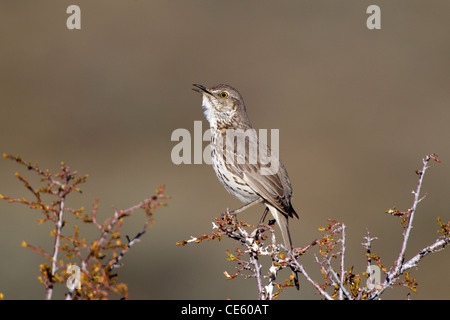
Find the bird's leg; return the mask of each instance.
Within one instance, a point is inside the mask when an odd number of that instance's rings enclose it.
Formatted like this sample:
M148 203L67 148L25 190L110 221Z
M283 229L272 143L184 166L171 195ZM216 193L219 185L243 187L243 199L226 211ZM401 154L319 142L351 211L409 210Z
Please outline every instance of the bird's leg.
M264 211L260 221L259 224L260 225L263 223L269 210L267 206Z
M241 212L251 207L264 201L262 198L257 200L256 200L249 203L239 208L232 211L227 210L223 215L227 214L230 215L236 215L236 214Z
M261 231L264 232L264 228L263 225L262 225L266 217L268 211L269 211L268 207L266 207L260 220L257 227L257 233L258 235Z

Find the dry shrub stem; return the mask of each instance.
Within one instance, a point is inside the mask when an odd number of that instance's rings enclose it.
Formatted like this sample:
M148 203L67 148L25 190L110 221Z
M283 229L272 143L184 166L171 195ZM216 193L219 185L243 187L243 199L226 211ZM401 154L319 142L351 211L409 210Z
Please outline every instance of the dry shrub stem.
M53 298L55 284L65 284L72 275L67 272L69 265L77 265L80 269L80 284L79 288L68 289L65 295L65 299L113 299L113 294L122 299L128 299L128 288L126 284L119 282L117 273L113 273L131 247L138 242L149 226L153 224L153 214L157 207L167 205L162 201L169 198L164 195L164 185L158 188L155 195L127 209L120 210L114 209L113 215L102 222L97 220L98 206L98 198L94 203L92 211L84 214L85 208L74 209L67 206L67 197L72 195L74 191L80 193L79 185L87 181L88 175L78 176L77 171L70 171L66 164L61 163L60 171L54 175L48 170L41 170L38 165L27 162L19 156L4 154L4 158L14 160L20 165L37 174L41 179L41 185L35 188L29 183L27 178L18 173L14 174L32 194L33 199L17 198L1 195L0 198L12 203L18 203L23 204L32 209L41 211L43 218L38 220L39 224L48 222L54 224L54 229L49 234L54 238L54 242L51 253L47 253L43 248L34 246L23 241L22 245L42 255L50 264L43 262L40 266L40 273L39 280L45 287L45 299L49 300ZM139 209L143 211L146 218L142 228L131 240L126 235L127 243L123 243L121 229L125 219ZM90 242L79 233L88 227L81 229L86 224L93 224L98 230L99 235ZM67 229L69 224L73 224L73 234ZM51 200L44 201L44 197Z

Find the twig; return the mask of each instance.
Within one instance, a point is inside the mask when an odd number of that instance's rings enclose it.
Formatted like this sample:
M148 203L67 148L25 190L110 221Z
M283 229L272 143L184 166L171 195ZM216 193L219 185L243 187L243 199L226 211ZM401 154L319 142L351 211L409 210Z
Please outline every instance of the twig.
M140 237L145 233L147 228L149 224L149 220L144 225L143 229L130 241L130 240L127 235L128 243L126 247L126 248L121 251L119 255L110 262L110 270L112 270L118 267L121 260L131 247L133 245L137 242L138 242Z
M326 298L328 300L333 300L333 299L327 292L323 290L321 286L309 276L302 264L301 264L296 260L294 256L291 256L292 260L292 262L298 271L300 271L305 278L318 290L320 294Z
M422 258L431 253L434 253L443 250L450 242L450 236L444 236L443 238L437 239L435 243L426 247L421 250L413 257L401 266L400 274L414 267L418 266L418 265Z
M387 282L391 281L400 274L403 261L404 261L407 245L409 238L413 225L413 221L417 206L421 200L420 197L420 193L425 173L428 168L427 164L431 157L427 156L426 158L422 160L423 164L422 170L418 173L420 175L416 191L411 192L414 194L414 201L412 206L409 211L408 224L404 232L403 240L400 252L394 266L393 270L388 274Z
M342 233L341 231L342 237L340 241L341 241L341 260L340 267L339 292L339 299L343 301L343 292L345 289L343 283L344 285L344 276L345 270L344 266L345 250L346 246L345 245L346 238L345 237L345 225L341 223ZM348 299L350 297L347 292L346 295Z
M345 288L344 284L343 273L340 278L338 276L331 265L330 260L326 258L327 268L328 266L327 270L333 277L335 281L334 280L334 284L339 286L339 300L343 300L343 294L345 294L346 298L350 300L353 300L353 298L350 294Z
M265 295L263 286L262 282L261 271L261 267L262 267L258 260L258 253L253 250L251 250L250 255L250 261L253 266L254 272L254 273L256 280L258 292L258 296L259 300L266 300L266 295Z
M421 171L415 171L419 176L418 183L415 192L413 189L412 193L414 194L414 199L412 207L408 210L409 214L407 218L408 219L408 223L403 233L403 239L400 251L398 256L393 266L387 274L385 281L381 284L380 289L371 296L372 299L377 299L391 284L395 282L404 271L407 270L404 266L404 262L407 245L411 231L413 227L413 221L416 210L419 203L423 200L420 196L423 181L428 165L427 165L430 160L434 160L440 162L435 154L431 154L422 159L423 166ZM421 258L429 253L429 252L420 256L420 253L414 257L417 259L410 263L411 267L419 262Z
M46 294L45 296L46 300L50 300L52 297L54 284L53 279L57 270L57 263L60 245L61 236L61 232L63 225L63 217L65 206L65 197L67 193L67 189L68 183L71 178L71 174L66 166L62 164L61 172L63 183L60 187L58 194L59 200L59 210L56 218L55 225L55 239L53 248L52 263L50 278L50 282L46 289Z
M362 245L366 250L367 266L367 270L369 270L372 261L371 252L372 241L379 239L376 237L370 237L370 233L368 229L367 230L367 236L363 238L367 240L366 241L365 243L361 243Z

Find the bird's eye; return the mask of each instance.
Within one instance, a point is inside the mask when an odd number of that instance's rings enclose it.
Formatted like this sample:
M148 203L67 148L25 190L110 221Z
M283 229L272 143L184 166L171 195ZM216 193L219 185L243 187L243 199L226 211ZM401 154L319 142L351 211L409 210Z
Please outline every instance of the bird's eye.
M221 98L227 98L228 97L228 93L226 92L221 92L220 95Z

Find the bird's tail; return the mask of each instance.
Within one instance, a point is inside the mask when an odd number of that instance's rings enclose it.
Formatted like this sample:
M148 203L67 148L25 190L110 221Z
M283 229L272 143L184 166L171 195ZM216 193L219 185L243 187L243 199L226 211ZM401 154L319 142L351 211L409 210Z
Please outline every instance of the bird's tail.
M271 213L275 219L281 231L282 236L284 244L287 250L291 251L293 249L292 240L290 234L288 222L288 217L279 211L274 207L270 205L267 205ZM299 289L298 272L293 269L292 268L292 272L294 276L294 283L298 291Z

